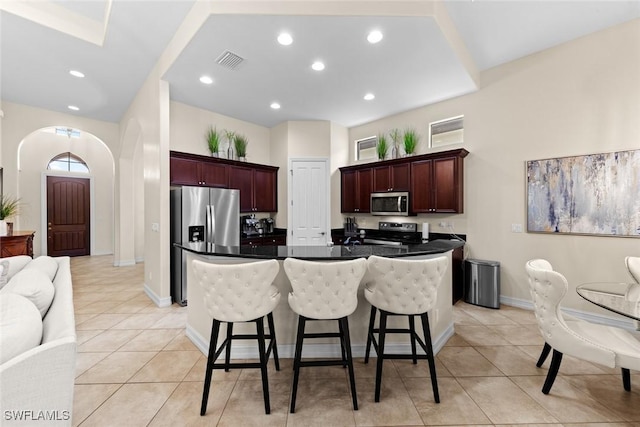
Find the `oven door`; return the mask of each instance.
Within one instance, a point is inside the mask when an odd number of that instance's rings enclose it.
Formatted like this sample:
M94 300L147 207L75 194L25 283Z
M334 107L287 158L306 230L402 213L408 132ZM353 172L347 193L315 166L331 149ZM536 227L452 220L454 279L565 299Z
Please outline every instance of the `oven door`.
M391 193L371 193L371 198L370 209L371 215L403 216L409 216L409 192L393 192Z

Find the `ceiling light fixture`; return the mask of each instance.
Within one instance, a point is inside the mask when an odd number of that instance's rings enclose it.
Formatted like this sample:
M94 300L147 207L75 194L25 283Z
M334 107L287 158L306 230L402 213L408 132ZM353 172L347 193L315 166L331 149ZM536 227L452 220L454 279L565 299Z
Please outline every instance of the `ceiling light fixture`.
M200 79L199 79L201 83L209 85L213 83L213 79L211 77L205 75L201 76Z
M70 69L69 74L75 77L82 78L86 77L85 76L84 73L81 72L76 70L71 70Z
M320 61L316 61L312 64L311 68L316 71L321 71L325 69L325 64Z
M380 31L376 30L372 31L368 34L367 39L372 45L381 41L383 37L383 35Z
M277 39L280 44L286 46L292 44L293 40L292 36L290 34L286 33L281 33L278 37Z
M75 111L79 111L79 107L73 105L69 105L68 108L69 109Z
M375 95L371 93L367 93L366 95L365 93L364 100L370 101L368 100L373 100L375 97Z
M271 108L276 110L281 108L281 105L279 103L275 102L272 102L270 106Z

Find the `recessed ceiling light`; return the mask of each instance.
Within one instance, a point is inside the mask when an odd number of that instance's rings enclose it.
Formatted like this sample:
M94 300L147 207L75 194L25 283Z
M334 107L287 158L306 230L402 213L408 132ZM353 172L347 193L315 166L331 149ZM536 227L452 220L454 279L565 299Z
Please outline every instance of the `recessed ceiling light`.
M275 102L274 102L269 106L273 109L277 109L276 110L281 108L281 105L279 103Z
M201 83L209 85L213 83L213 79L211 77L205 75L201 76L200 79L199 79Z
M365 93L364 100L373 100L375 97L375 95L371 93L367 93L366 95Z
M82 78L86 77L85 76L84 73L81 72L76 70L70 70L69 73L70 74L75 77Z
M370 43L374 44L379 42L383 39L383 35L380 31L376 30L373 30L375 31L372 31L368 34L367 39Z
M79 111L79 107L73 105L69 105L68 108L69 109L75 111Z
M325 64L320 61L315 61L311 66L313 70L317 71L321 71L325 69Z
M287 33L281 33L278 37L277 39L280 44L286 46L292 44L293 40L291 35Z

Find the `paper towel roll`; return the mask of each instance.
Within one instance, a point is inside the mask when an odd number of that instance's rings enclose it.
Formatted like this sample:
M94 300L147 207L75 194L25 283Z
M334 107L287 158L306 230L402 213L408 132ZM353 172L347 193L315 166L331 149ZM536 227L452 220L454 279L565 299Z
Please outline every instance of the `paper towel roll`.
M428 240L429 238L429 223L426 223L426 222L422 224L422 240Z

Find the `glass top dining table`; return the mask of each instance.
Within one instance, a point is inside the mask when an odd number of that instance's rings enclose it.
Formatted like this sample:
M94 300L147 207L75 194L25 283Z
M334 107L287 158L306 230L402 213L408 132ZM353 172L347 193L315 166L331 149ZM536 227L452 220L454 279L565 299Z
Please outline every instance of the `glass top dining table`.
M576 289L578 294L589 302L621 315L640 321L640 284L634 283L600 282L580 284Z

